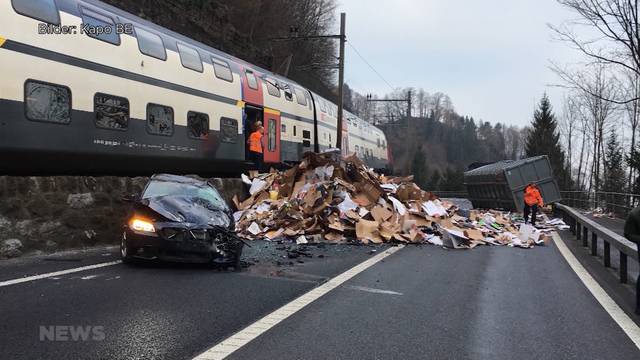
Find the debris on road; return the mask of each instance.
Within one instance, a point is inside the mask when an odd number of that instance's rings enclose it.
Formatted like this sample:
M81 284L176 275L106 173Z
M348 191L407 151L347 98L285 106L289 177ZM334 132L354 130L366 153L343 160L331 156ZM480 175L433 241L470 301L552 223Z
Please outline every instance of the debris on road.
M354 242L379 244L388 242L405 243L427 243L454 248L472 248L478 245L504 245L528 248L548 241L548 232L566 225L560 220L547 221L546 216L538 227L524 225L520 215L493 210L472 210L463 212L466 216L461 216L453 203L439 199L430 192L422 190L412 181L414 177L389 177L378 174L368 168L354 155L342 158L335 153L319 154L308 152L301 163L283 172L272 171L271 173L243 177L244 182L250 187L250 197L242 202L234 197L236 229L240 236L250 239L280 240L286 238L300 244L326 242L335 243Z

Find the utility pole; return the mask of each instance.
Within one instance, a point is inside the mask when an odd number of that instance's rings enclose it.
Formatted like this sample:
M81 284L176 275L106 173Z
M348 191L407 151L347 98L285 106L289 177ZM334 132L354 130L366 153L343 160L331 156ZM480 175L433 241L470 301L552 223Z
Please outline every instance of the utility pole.
M342 150L342 143L343 121L343 106L344 98L343 100L344 77L345 53L345 41L346 43L345 30L346 14L343 12L340 19L340 41L339 62L338 107L336 147Z
M337 128L336 144L338 149L342 149L342 138L343 116L343 97L345 53L345 49L346 37L345 32L346 14L341 12L340 35L321 35L299 36L297 27L291 26L290 29L291 36L287 37L279 37L269 38L273 41L307 40L322 39L339 39L340 43L339 62L338 67L339 71L338 98L338 111ZM335 65L326 65L327 68L335 68ZM290 63L290 59L287 68L287 73Z

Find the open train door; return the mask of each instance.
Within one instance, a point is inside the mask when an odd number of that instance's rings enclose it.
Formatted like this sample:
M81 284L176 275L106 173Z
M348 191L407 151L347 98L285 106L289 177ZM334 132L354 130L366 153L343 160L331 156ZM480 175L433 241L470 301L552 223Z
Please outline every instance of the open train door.
M273 164L281 162L281 145L280 147L281 136L280 132L281 128L281 119L280 112L276 110L265 108L264 111L264 134L263 139L265 140L263 144L264 148L264 162Z

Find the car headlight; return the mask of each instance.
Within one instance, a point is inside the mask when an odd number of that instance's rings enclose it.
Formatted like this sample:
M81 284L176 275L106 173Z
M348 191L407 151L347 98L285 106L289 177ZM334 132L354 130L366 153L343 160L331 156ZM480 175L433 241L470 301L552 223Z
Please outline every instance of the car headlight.
M135 218L130 221L130 228L134 231L150 233L155 233L155 229L154 225L150 222L149 221L137 218Z

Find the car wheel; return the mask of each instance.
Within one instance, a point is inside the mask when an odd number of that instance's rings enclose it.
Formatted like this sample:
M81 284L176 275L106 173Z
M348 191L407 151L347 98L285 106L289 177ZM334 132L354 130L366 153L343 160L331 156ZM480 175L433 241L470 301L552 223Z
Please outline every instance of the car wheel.
M135 253L135 249L132 248L128 245L126 236L126 232L123 232L120 246L121 256L123 263L132 263L134 259L133 258L133 254Z

